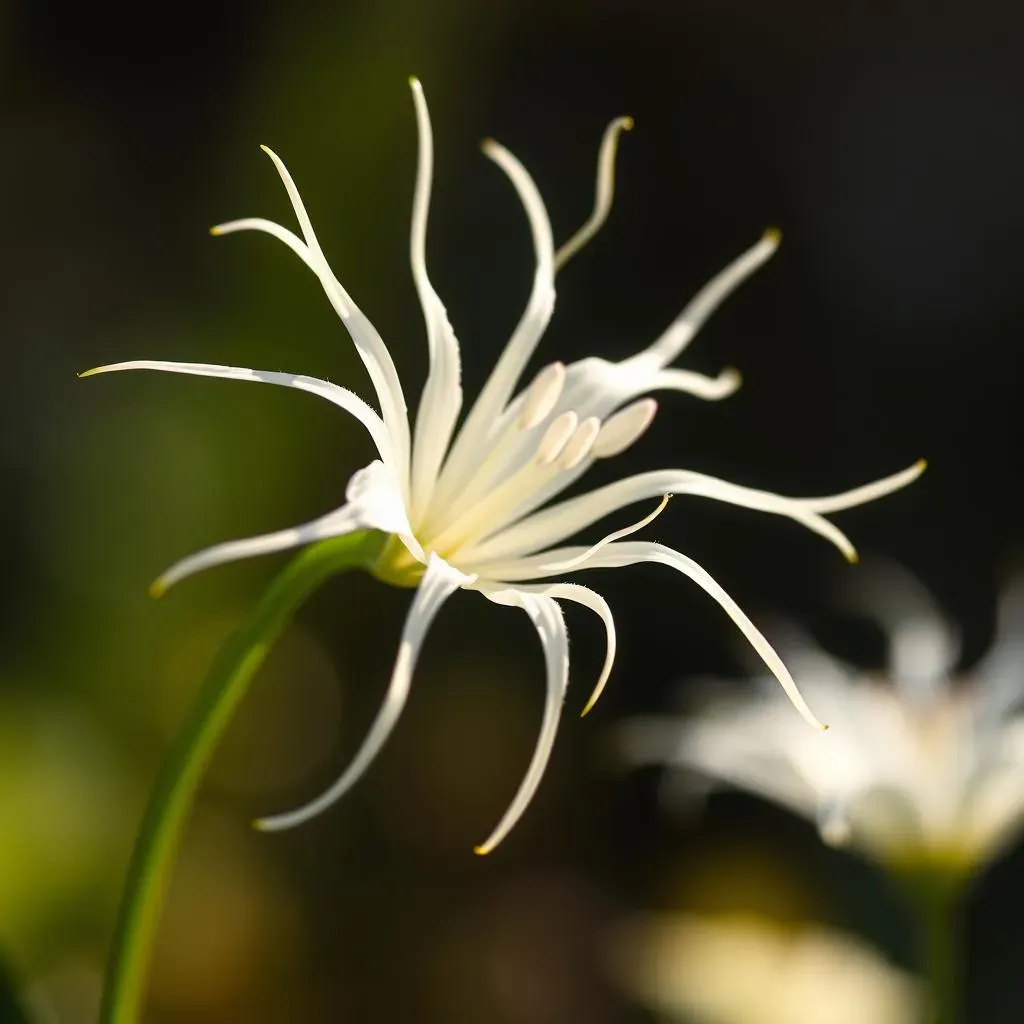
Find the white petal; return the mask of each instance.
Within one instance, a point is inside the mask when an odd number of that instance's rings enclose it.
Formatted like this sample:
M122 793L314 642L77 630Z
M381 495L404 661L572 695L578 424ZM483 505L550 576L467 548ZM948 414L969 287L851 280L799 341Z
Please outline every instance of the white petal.
M390 354L375 328L354 302L332 272L320 246L296 186L285 165L275 153L264 145L263 150L270 157L286 189L305 241L304 247L291 232L271 222L257 218L231 222L214 228L214 234L225 234L239 230L252 229L264 231L283 241L313 270L353 341L371 379L381 405L383 419L391 436L396 459L396 470L403 481L407 472L409 453L409 429L406 405L399 378Z
M979 703L979 717L983 725L991 727L1007 714L1016 710L1024 703L1024 575L1017 575L1005 588L1000 597L994 638L988 651L973 672L978 679L977 696Z
M558 726L568 681L569 662L567 632L560 607L552 598L525 592L516 588L484 593L488 598L496 603L522 608L531 618L542 643L546 665L546 693L541 727L534 754L520 786L512 802L491 835L474 850L479 854L487 854L497 846L517 822L530 802L539 784L551 754Z
M690 371L677 369L664 369L655 374L645 391L669 390L681 392L710 401L717 401L730 396L739 388L742 382L741 376L736 369L729 367L722 371L714 378Z
M459 347L444 306L429 280L425 255L427 224L432 179L433 151L432 133L428 110L421 85L417 79L411 79L419 139L419 153L413 207L410 246L411 267L426 326L430 365L416 420L412 466L412 499L415 519L425 511L462 404L461 371Z
M318 798L294 811L261 819L255 825L263 831L278 831L300 824L318 815L340 799L362 776L389 737L406 702L413 673L420 649L434 617L453 592L473 580L453 568L436 555L432 554L408 614L385 700L365 739L348 767L334 784Z
M218 544L182 559L165 572L152 586L151 591L157 596L182 579L197 572L217 565L290 549L328 538L364 529L372 529L407 537L411 534L400 492L391 472L380 462L375 462L355 473L347 488L347 504L308 523L267 534Z
M789 672L770 644L722 587L695 561L679 552L660 544L647 542L620 542L600 549L574 569L614 568L645 562L657 562L673 568L687 576L704 589L726 612L783 687L798 711L817 728L824 728L807 706ZM575 547L560 549L520 560L518 565L513 561L488 569L488 575L493 571L495 578L510 582L539 578L545 575L544 562L559 563L582 554L587 548Z
M619 117L612 121L606 128L599 151L593 210L589 218L578 230L555 254L555 268L560 269L595 236L605 222L610 211L614 195L615 161L619 139L622 132L632 130L633 120L629 117Z
M708 318L727 297L733 291L771 257L777 248L780 238L778 231L766 231L761 239L708 282L690 302L679 316L666 330L642 355L651 357L663 368L679 355Z
M500 166L515 187L529 220L536 260L532 290L525 310L507 345L469 413L456 439L442 475L442 482L446 493L457 491L487 454L490 442L502 427L499 417L508 402L527 363L549 322L555 302L553 240L550 222L541 197L530 175L514 156L494 141L484 143L484 153Z
M907 468L889 476L851 490L827 497L792 499L819 514L827 514L857 506L887 495L903 488L917 479L927 467L926 460L920 459Z
M832 499L794 499L755 489L747 488L696 472L680 470L651 471L627 478L545 509L493 534L491 538L465 551L464 557L487 576L499 575L483 568L492 560L508 559L540 550L570 537L615 511L635 502L666 494L702 496L748 508L791 518L834 543L848 558L855 557L853 546L841 531L814 511L814 502Z
M904 569L892 563L875 562L846 581L843 589L848 602L861 613L878 621L888 635L890 668L894 686L911 701L931 703L949 692L948 676L958 660L960 652L960 635L941 614L925 588Z
M390 438L379 415L365 402L349 390L318 378L281 372L264 371L224 365L150 360L131 360L94 368L79 375L83 377L109 372L137 369L149 369L191 375L260 382L295 388L312 393L324 398L348 412L364 425L385 462L392 464Z
M518 592L538 593L559 600L567 600L580 604L595 613L602 621L606 634L606 653L604 663L597 682L581 713L581 717L585 716L595 705L603 692L614 665L617 646L616 632L613 615L607 602L601 595L587 587L571 583L554 583L516 586Z

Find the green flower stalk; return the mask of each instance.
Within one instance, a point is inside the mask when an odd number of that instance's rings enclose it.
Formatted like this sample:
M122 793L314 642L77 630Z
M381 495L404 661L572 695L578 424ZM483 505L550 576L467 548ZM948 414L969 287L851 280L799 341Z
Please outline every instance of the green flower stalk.
M210 670L197 699L156 781L135 846L109 959L100 1017L101 1024L137 1024L149 958L170 873L203 772L257 670L302 603L331 575L368 563L378 555L385 539L380 534L360 532L319 542L300 553L272 583L245 623L229 638Z

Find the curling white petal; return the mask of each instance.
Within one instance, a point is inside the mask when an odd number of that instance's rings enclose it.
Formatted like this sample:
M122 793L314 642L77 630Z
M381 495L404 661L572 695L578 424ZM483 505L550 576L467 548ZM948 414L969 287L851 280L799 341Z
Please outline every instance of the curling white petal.
M889 476L851 490L827 497L793 499L818 514L828 514L857 506L887 495L905 487L917 479L927 467L926 460L920 459L907 468Z
M606 600L599 594L591 589L581 585L572 583L555 583L553 584L530 584L518 585L515 589L521 593L536 593L559 600L568 600L587 608L600 618L604 626L606 635L606 655L598 680L581 713L581 717L585 716L595 705L603 692L612 670L616 656L617 644L615 624L611 610Z
M737 626L781 685L799 712L819 729L824 727L807 706L788 670L771 645L723 588L693 559L662 544L647 542L619 542L602 548L577 565L574 570L621 567L644 562L661 563L688 576L716 601ZM510 582L540 578L547 574L544 570L545 562L557 564L582 555L587 548L573 547L546 552L542 555L487 567L488 577Z
M379 415L365 402L349 390L327 381L308 376L214 364L151 360L132 360L98 367L80 375L84 377L109 372L138 369L147 369L191 375L269 383L303 390L324 398L353 415L368 431L382 459L392 465L390 437Z
M642 355L653 358L659 366L665 367L680 354L708 318L729 295L772 256L778 245L780 236L777 231L767 231L757 243L742 254L706 284L684 309L680 315Z
M250 228L267 232L285 242L317 276L329 300L344 324L367 370L381 405L382 416L391 436L396 460L396 470L403 482L408 471L409 449L409 428L406 405L400 381L391 356L375 328L344 289L331 270L317 239L295 183L283 162L272 150L264 146L263 150L270 157L287 192L304 238L305 246L301 246L293 234L271 222L256 218L232 222L214 229L217 235Z
M366 737L350 764L334 784L320 796L297 810L261 819L255 823L263 831L276 831L294 827L320 814L344 795L363 775L391 734L405 704L418 655L432 621L446 600L458 589L474 579L457 571L436 555L432 554L407 616L394 667L384 702Z
M305 524L266 534L218 544L186 557L173 565L154 582L150 590L157 596L186 577L217 565L291 549L317 541L365 529L371 529L399 535L408 543L418 547L412 538L401 495L390 471L378 460L353 475L346 492L347 504Z
M544 773L554 744L568 681L569 662L567 633L563 615L557 602L551 598L513 588L496 591L484 591L486 597L496 603L522 608L530 618L537 631L543 648L546 666L546 692L541 727L534 753L526 773L510 805L491 835L474 850L479 854L487 854L497 846L514 826L530 803Z
M589 218L565 244L555 253L555 268L560 269L594 237L606 221L614 199L615 162L619 140L622 132L632 130L633 120L629 117L619 117L612 121L606 128L599 151L593 210Z
M793 499L756 489L747 488L696 472L680 470L661 470L629 477L560 503L521 520L464 552L467 563L482 567L492 560L508 559L540 550L572 536L608 515L635 502L666 494L702 496L755 510L786 516L831 541L849 558L855 555L853 546L839 529L812 510L817 499ZM490 570L480 569L489 575Z
M518 193L530 225L536 261L532 290L521 318L492 372L471 409L454 443L442 475L442 484L447 492L457 491L477 465L486 457L489 443L504 425L499 417L507 404L527 363L550 320L555 301L553 240L551 226L544 204L533 180L519 161L503 147L489 139L484 145L484 151L507 175Z
M445 309L428 276L425 253L428 215L432 181L433 141L428 109L421 85L417 79L411 79L418 131L419 149L410 241L411 266L426 325L430 365L416 420L412 466L412 490L413 516L416 520L425 512L462 404L461 369L459 347Z
M715 377L710 377L691 371L676 369L664 369L653 375L651 382L644 390L646 392L663 390L677 391L709 401L718 401L730 396L741 386L742 377L736 369L730 367L723 370Z
M252 230L267 234L283 243L315 274L319 276L321 271L321 263L302 240L290 230L266 218L242 218L214 226L210 233L218 237L242 231ZM345 315L349 314L346 308Z
M660 390L679 391L704 400L720 400L734 393L740 385L742 379L736 370L727 368L714 378L690 371L661 368L653 358L637 356L618 363L595 357L587 357L568 366L562 395L555 413L572 408L582 417L595 416L603 420L627 403L641 396Z

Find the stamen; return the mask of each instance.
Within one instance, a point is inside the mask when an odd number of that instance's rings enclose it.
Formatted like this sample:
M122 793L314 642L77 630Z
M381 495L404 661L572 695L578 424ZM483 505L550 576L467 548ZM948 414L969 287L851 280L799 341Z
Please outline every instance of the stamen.
M577 414L572 411L567 411L554 419L545 433L537 449L536 458L540 465L545 466L552 464L560 455L577 428L578 420Z
M518 422L520 429L529 430L544 420L552 410L560 397L565 381L566 371L563 363L555 362L541 370L528 388Z
M605 131L599 152L594 206L591 215L575 234L559 249L554 258L555 270L560 269L595 236L606 220L612 204L614 192L615 158L621 133L632 129L634 125L632 117L620 117L611 122Z
M571 469L580 463L590 452L600 430L600 420L596 417L589 417L582 421L563 449L559 461L559 468L563 470Z
M636 442L650 426L657 410L657 401L651 398L645 398L623 408L604 422L591 450L591 454L596 458L607 458L620 454Z
M664 494L656 509L640 520L631 525L612 532L579 555L562 562L547 563L540 569L545 573L566 571L582 563L610 543L637 532L658 517L664 511L673 494Z

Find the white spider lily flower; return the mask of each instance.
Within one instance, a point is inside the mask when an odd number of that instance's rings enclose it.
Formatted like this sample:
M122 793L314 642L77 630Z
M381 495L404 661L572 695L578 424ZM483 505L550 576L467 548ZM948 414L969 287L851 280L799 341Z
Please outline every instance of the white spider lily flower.
M426 326L429 370L413 429L395 364L381 337L331 271L291 175L278 157L264 146L288 193L302 236L264 218L237 220L212 229L215 235L255 229L279 239L316 275L369 373L380 412L349 390L312 377L208 364L137 360L100 367L88 373L139 368L268 383L306 390L338 406L363 424L380 457L351 477L343 506L303 525L206 549L173 565L154 585L158 593L193 572L226 562L282 550L362 529L380 530L392 536L371 571L384 581L416 588L383 709L348 769L323 797L293 813L263 820L263 828L284 828L306 820L336 800L361 776L389 735L405 702L415 663L428 626L442 604L458 589L475 590L494 603L518 607L530 617L542 642L547 668L547 694L540 737L530 765L510 808L478 852L490 851L508 832L532 797L550 754L568 681L567 637L560 601L580 603L603 620L609 653L588 709L604 686L615 651L614 622L605 599L582 585L552 580L568 571L659 561L699 583L724 609L768 664L802 714L817 725L784 666L758 630L708 573L687 556L657 543L619 541L634 528L619 530L592 547L563 547L563 542L625 506L670 493L698 495L789 517L827 538L853 559L851 543L824 515L894 492L919 476L923 463L845 494L822 498L785 498L680 469L643 473L553 505L548 503L598 461L622 454L645 432L657 409L651 390L679 391L706 399L721 399L737 389L739 376L730 369L713 378L669 366L723 299L773 254L779 238L772 231L712 279L652 345L618 364L593 357L572 364L550 363L522 388L522 376L553 313L556 271L600 228L611 204L617 139L632 123L624 117L609 124L600 147L594 211L586 224L557 251L546 210L533 180L513 154L491 140L483 151L506 174L525 209L536 260L531 293L517 327L456 434L462 404L459 345L426 270L426 229L433 168L432 132L420 82L411 80L420 145L412 211L410 260Z
M835 723L827 736L792 728L788 708L762 680L755 696L711 705L695 720L639 719L626 723L619 742L632 763L667 763L699 772L713 785L724 784L756 793L816 822L823 840L834 845L848 844L893 869L929 863L956 872L969 871L994 858L1019 831L1024 811L1024 578L1010 587L1002 600L996 641L976 668L962 680L954 677L960 639L916 580L891 566L863 579L854 594L857 606L880 622L889 637L889 669L883 676L865 673L834 658L795 630L781 648L804 694Z

